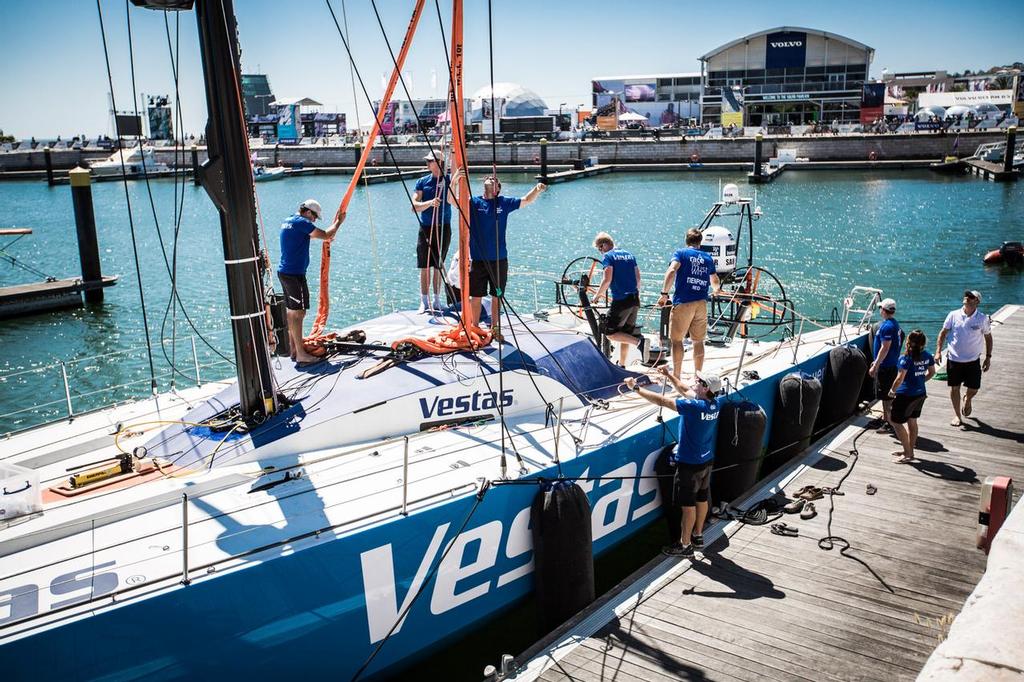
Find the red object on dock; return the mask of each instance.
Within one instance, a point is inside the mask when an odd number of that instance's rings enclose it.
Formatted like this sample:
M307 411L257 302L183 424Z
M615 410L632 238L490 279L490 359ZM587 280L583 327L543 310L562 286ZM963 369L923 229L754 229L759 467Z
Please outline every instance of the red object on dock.
M1011 510L1013 499L1013 483L1011 477L999 476L988 476L984 482L979 505L979 511L977 541L977 547L988 554L992 541Z

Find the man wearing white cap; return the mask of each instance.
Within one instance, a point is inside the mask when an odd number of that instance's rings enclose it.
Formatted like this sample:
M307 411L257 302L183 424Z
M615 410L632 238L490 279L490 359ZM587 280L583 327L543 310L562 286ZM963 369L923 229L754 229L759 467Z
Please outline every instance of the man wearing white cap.
M936 363L942 363L942 346L949 337L946 366L947 378L954 415L951 426L962 427L962 418L972 415L972 400L979 391L982 373L989 371L993 347L993 342L989 317L977 309L982 299L980 292L968 289L964 294L962 308L949 312L938 336L935 357ZM961 408L960 385L967 387ZM980 357L984 349L984 360Z
M874 360L868 371L869 376L875 380L876 398L882 402L883 422L877 430L881 433L894 433L891 418L892 399L889 394L898 371L897 366L902 346L903 333L895 317L897 303L891 297L880 301L879 308L882 321L875 335L873 344Z
M442 281L442 271L451 240L451 205L443 199L450 185L450 177L442 174L443 159L439 151L432 151L424 157L430 173L417 180L412 203L414 211L418 214L420 228L417 243L417 265L419 272L421 302L420 307L421 312L431 309L441 311L440 292ZM433 301L429 298L432 269Z
M625 384L649 402L676 411L680 416L677 448L669 459L675 470L673 485L673 503L682 506L681 534L679 541L663 548L662 552L668 555L692 559L695 550L704 550L702 531L709 507L709 484L715 454L719 409L716 398L723 386L719 375L697 369L692 390L681 382L663 365L659 370L663 377L672 383L681 396L674 399L638 386L634 377L625 378Z
M345 217L343 212L325 231L314 225L323 212L318 201L310 199L300 204L297 213L284 221L281 226L280 236L281 256L277 271L284 292L292 360L293 358L301 368L320 361L317 357L307 353L303 345L303 324L305 312L309 307L309 292L306 275L310 259L309 253L310 239L332 240Z

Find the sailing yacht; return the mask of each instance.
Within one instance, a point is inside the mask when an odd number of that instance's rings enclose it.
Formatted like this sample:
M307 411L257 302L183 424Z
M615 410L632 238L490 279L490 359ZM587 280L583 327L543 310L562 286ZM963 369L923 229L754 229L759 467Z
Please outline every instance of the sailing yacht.
M325 342L326 361L306 370L270 356L249 159L237 93L236 29L230 0L196 1L209 112L209 157L201 178L221 217L238 380L215 382L29 429L6 438L0 460L5 509L0 517L0 667L6 679L203 679L314 675L339 679L390 676L532 594L534 579L531 503L552 480L575 481L589 499L593 553L605 553L659 517L663 503L655 476L658 460L673 444L679 420L622 388L626 376L650 380L638 356L627 369L612 364L596 342L593 318L563 299L540 315L506 315L501 322L506 343L472 346L446 354L416 354L395 340L435 337L438 328L430 317L404 310L352 325ZM833 348L866 345L870 306L857 309L850 298L840 323L775 341L734 338L708 349L704 367L732 378L728 400L754 401L771 417L781 377L794 372L821 377ZM455 0L451 53L462 59L461 0ZM191 0L165 0L152 5L191 7Z

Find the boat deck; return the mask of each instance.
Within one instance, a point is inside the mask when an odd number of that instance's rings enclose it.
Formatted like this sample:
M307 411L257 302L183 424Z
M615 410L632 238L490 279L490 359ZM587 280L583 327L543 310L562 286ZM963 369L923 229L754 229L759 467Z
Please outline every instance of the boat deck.
M1024 308L1009 305L996 314L993 370L987 373L966 430L953 429L945 382L932 382L920 422L919 459L909 466L890 463L890 452L898 447L894 438L864 429L868 416L855 417L826 436L799 461L750 496L753 501L782 487L791 493L806 485L841 487L843 495L816 501L818 517L803 522L797 514L780 519L799 528L800 538L773 535L768 527L719 522L704 534L712 543L698 562L657 557L585 611L517 659L524 666L513 679L600 680L914 679L985 570L986 556L975 548L979 494L985 478L994 474L1024 479L1024 435L1019 425L1019 406L1024 400L1024 387L1017 379L1024 370ZM819 549L819 539L829 535L829 520L832 534L848 540L851 549L843 555L838 537L832 552ZM866 494L869 482L878 489L875 495Z

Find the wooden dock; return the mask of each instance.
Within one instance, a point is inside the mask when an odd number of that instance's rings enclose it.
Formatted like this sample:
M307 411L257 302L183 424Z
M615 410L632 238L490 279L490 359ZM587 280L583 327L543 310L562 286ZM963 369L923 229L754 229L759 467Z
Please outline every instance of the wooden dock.
M83 306L82 293L93 288L113 286L117 282L118 276L103 276L101 283L84 283L81 278L59 279L0 288L0 319L6 319L55 310Z
M894 438L866 429L867 416L858 416L830 432L779 477L764 483L748 500L766 498L781 487L791 493L806 485L839 487L844 494L816 501L818 516L808 522L789 514L781 520L799 528L800 538L772 535L769 527L719 521L704 531L709 547L697 562L657 557L583 612L516 659L516 680L778 680L913 680L986 569L986 556L975 548L980 487L988 475L1007 475L1024 481L1024 433L1020 421L1020 406L1024 401L1024 307L1007 305L994 316L994 359L963 431L948 425L952 414L944 381L932 381L920 424L917 461L909 465L892 464L889 453L898 447ZM831 534L849 541L850 551L840 553L843 542L836 538L832 552L819 548L819 539L827 536L831 518ZM867 495L869 483L878 491Z

